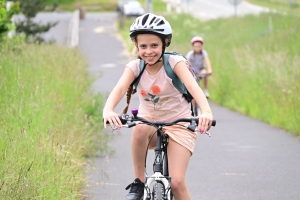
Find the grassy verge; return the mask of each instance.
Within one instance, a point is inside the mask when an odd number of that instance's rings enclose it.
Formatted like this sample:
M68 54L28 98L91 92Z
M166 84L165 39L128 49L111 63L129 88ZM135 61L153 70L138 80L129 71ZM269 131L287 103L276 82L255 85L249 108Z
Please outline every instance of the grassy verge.
M242 18L222 19L214 20L206 22L202 22L187 15L175 15L165 16L171 23L173 30L173 37L171 46L166 50L170 51L174 50L186 54L191 48L189 41L193 36L199 35L205 38L205 48L208 52L212 63L214 75L209 79L209 86L212 99L220 104L287 130L293 133L300 135L300 117L299 113L300 107L300 64L299 50L300 42L300 19L294 15L264 14L259 16L247 16ZM128 37L128 28L123 28L120 31L125 40L128 45L132 46L132 43ZM124 27L129 27L132 22L126 21Z
M8 49L9 45L2 43L0 53L0 132L1 136L0 145L0 193L1 199L82 199L80 194L85 178L83 167L86 155L93 155L98 148L106 148L106 139L103 134L99 133L101 126L101 115L102 99L100 95L92 97L87 92L90 86L86 69L86 64L83 57L77 51L53 45L21 45L13 51Z
M160 0L152 0L152 6L153 12L157 12L155 13L159 12L159 13L167 11L166 10L166 3ZM139 1L144 8L145 8L146 4L145 5L145 0L139 0Z
M116 11L118 2L118 0L75 0L60 0L59 3L58 9L66 10L68 11L72 11L78 8L79 7L83 7L88 11L99 11L103 12L110 11ZM50 6L53 1L54 0L48 0Z

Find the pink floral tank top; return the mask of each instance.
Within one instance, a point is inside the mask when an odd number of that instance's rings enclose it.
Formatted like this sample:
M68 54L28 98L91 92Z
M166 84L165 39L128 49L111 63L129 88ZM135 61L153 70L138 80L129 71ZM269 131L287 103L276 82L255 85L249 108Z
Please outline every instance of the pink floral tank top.
M171 121L177 118L186 117L191 117L191 112L189 104L185 99L181 93L174 87L171 79L167 75L163 66L156 75L149 75L146 69L144 71L142 75L137 88L137 92L139 96L140 105L139 106L139 114L140 116L149 118L154 121ZM129 67L133 71L135 78L139 76L140 70L140 61L141 60L137 59L130 62L125 66ZM171 66L173 70L178 62L185 61L183 57L175 55L171 55L169 58L170 67Z

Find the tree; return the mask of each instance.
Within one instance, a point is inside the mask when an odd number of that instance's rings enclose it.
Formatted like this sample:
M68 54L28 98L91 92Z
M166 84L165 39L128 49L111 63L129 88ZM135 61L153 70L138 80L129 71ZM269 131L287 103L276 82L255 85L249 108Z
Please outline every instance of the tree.
M19 3L17 2L13 4L11 8L7 11L6 9L6 5L4 0L0 0L0 40L5 36L7 35L8 31L12 30L13 29L13 25L11 20L14 14L15 14L19 13L20 9L19 7Z
M41 36L42 33L48 32L51 28L57 24L57 22L49 22L45 24L38 23L32 20L37 14L39 12L45 10L46 6L46 1L44 0L22 0L20 5L21 11L23 14L25 18L25 20L16 22L16 31L19 33L23 33L26 35L27 41L35 42L39 42L39 43L44 41L42 37ZM55 10L58 4L58 0L54 0L53 2L52 0L53 5L52 10Z

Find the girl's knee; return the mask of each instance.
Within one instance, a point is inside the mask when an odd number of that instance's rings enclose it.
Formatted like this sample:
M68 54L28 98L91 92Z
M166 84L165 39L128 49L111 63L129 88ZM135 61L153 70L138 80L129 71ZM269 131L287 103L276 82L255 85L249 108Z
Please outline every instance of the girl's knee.
M132 137L137 140L146 140L144 139L148 138L148 132L147 127L149 130L149 127L145 125L139 125L135 127L134 128L132 133Z
M184 190L186 186L185 178L183 177L180 178L172 177L171 185L172 189L175 193L180 192L180 190Z

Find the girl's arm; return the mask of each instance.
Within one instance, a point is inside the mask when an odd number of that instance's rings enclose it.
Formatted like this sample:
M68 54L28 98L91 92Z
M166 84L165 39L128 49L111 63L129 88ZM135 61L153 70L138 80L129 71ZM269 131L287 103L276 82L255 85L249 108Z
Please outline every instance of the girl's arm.
M206 133L210 128L212 121L213 117L211 111L211 109L205 96L202 90L199 86L194 79L194 78L188 69L185 63L186 62L179 62L175 65L174 70L175 74L179 77L192 96L193 96L195 100L199 106L202 112L201 116L199 118L199 123L198 127L200 133Z
M115 113L114 110L118 103L119 103L126 93L128 88L133 81L134 81L134 74L132 70L128 67L126 67L123 73L118 82L110 94L107 100L103 110L104 127L106 127L106 123L107 121L113 126L121 127L122 123L119 119L119 114Z
M211 75L212 73L212 69L210 60L208 56L205 56L204 58L205 66L207 67L207 71L208 75Z

